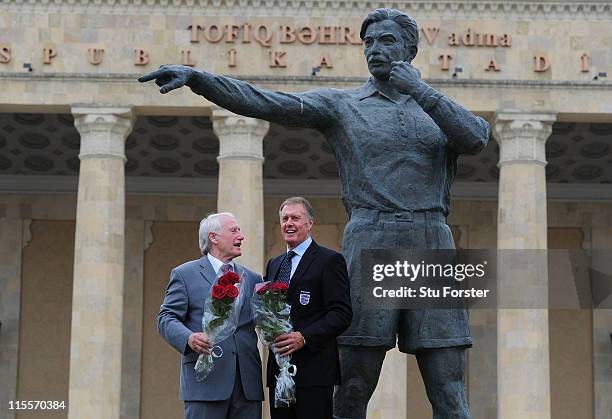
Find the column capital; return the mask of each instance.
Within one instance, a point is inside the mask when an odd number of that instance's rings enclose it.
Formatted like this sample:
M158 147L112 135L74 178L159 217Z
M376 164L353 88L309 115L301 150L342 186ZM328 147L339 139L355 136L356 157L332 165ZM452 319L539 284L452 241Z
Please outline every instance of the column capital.
M131 107L116 107L104 106L76 105L71 108L72 113L74 117L75 125L81 137L81 141L79 159L94 158L114 158L126 160L125 153L125 140L133 128L135 117Z
M515 111L501 111L496 113L493 119L492 124L495 139L498 143L500 147L500 156L499 165L518 162L530 162L546 166L545 143L552 132L552 125L556 118L556 114L552 113L530 113Z
M229 159L254 160L263 161L263 139L269 129L269 122L262 120L243 116L235 114L222 108L214 107L212 115L213 129L219 140L220 145L219 152L218 161Z

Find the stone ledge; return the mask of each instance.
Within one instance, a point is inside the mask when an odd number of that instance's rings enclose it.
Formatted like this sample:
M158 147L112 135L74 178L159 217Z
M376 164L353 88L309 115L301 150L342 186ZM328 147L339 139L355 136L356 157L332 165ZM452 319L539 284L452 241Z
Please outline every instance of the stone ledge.
M567 80L536 80L504 79L500 80L484 79L425 78L424 80L433 86L468 87L504 87L543 88L547 89L552 88L586 88L599 90L612 88L612 81L601 81L589 80L585 81ZM0 72L0 80L28 80L49 82L54 81L78 81L134 83L143 73L109 73L105 74L83 73L52 73L36 74L17 72ZM336 84L356 86L366 81L367 77L316 76L270 76L248 75L227 75L233 78L252 83L269 83L287 85L310 85L314 86Z
M189 196L216 197L218 180L216 177L204 178L131 177L126 175L126 193L137 195ZM77 194L78 176L0 175L0 194ZM340 185L339 180L277 179L264 179L264 197L285 197L289 195L303 195L311 197L340 197ZM591 184L577 183L571 184L547 183L547 196L549 201L582 202L599 202L608 203L612 202L612 188L607 184ZM452 189L452 199L465 200L497 200L498 190L498 182L466 182L456 181Z

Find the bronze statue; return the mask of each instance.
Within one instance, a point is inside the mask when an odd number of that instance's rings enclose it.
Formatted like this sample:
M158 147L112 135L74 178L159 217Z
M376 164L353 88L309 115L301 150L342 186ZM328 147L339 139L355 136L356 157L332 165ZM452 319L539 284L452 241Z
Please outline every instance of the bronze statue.
M360 33L371 78L355 89L316 89L301 93L284 93L260 89L244 82L183 66L167 65L140 78L141 82L155 80L162 94L186 85L194 92L235 113L287 125L315 128L322 132L335 154L341 182L342 199L350 219L345 229L342 251L348 263L354 316L351 326L339 339L342 385L337 387L334 402L334 416L338 418L365 418L368 402L376 386L386 351L398 344L399 350L416 356L435 418L470 418L464 383L465 349L472 345L466 310L436 309L395 310L366 308L361 301L360 253L362 249L389 248L453 249L455 244L446 221L450 204L450 189L454 179L459 154L475 154L486 146L490 133L488 123L447 98L424 82L411 63L417 53L418 31L416 22L404 13L391 9L376 9L364 19Z

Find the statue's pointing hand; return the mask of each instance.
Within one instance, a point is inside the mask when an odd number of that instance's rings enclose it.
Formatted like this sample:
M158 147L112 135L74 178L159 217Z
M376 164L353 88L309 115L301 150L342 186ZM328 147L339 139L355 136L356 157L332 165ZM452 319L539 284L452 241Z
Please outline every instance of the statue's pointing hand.
M141 76L138 80L140 82L146 82L151 80L155 80L155 82L160 88L160 93L164 94L181 87L187 84L191 78L196 72L191 67L178 65L163 65L157 70Z
M406 61L395 61L391 63L392 67L390 74L389 80L401 94L413 94L422 89L421 72Z

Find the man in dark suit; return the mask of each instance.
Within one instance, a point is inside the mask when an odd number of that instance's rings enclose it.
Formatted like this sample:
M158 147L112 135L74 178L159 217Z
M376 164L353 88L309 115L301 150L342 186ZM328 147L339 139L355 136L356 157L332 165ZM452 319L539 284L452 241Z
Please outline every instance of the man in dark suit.
M250 300L256 283L261 281L261 276L234 262L234 258L241 255L241 243L244 237L236 220L231 213L211 214L200 223L199 242L203 257L197 260L187 262L173 269L165 298L157 318L158 331L163 338L181 354L180 398L185 403L185 419L261 419L261 403L263 395L261 364L250 306ZM237 330L232 336L220 342L213 342L222 349L215 348L215 354L222 352L222 356L214 359L214 369L202 382L197 382L194 367L200 353L210 354L213 345L208 336L202 332L202 320L205 301L217 277L230 270L241 275L241 285L246 293L240 312Z
M299 197L286 199L281 205L279 211L282 236L287 245L287 252L269 261L266 270L266 280L286 282L289 286L287 299L291 307L291 315L294 331L277 337L274 349L283 356L292 355L291 363L297 366L296 383L296 404L287 408L274 408L275 377L278 373L278 367L271 353L268 359L267 378L270 393L271 419L332 419L334 385L340 383L340 374L336 338L350 325L352 314L349 283L346 262L340 253L317 245L310 236L314 215L311 205L306 199Z

